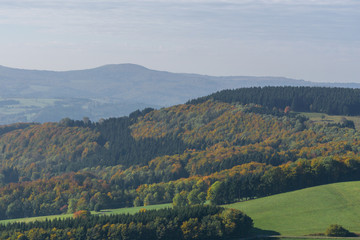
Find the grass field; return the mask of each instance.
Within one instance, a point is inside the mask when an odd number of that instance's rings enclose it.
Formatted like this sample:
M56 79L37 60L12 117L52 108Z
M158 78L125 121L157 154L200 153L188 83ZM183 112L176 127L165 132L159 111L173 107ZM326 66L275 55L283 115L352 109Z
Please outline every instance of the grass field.
M168 203L170 204L162 204L146 206L136 207L125 208L115 209L102 210L100 213L92 212L92 214L108 214L106 215L115 214L128 214L126 213L133 214L139 212L140 209L145 209L149 210L154 209L159 209L172 207L172 204Z
M161 204L157 205L154 205L138 207L123 208L117 209L112 209L102 210L99 212L91 212L92 214L97 215L102 215L121 214L128 214L126 213L133 214L139 212L139 210L144 208L148 210L153 209L158 209L172 207L172 204ZM60 219L68 218L73 216L73 214L61 214L63 215L58 215L46 216L38 217L24 218L18 219L2 220L1 219L0 224L5 224L15 222L26 222L39 221L43 221L47 219L50 220L57 218Z
M321 123L325 124L330 123L340 123L342 118L345 118L354 122L355 128L358 130L360 130L360 116L349 116L333 115L329 115L322 113L316 113L304 112L300 112L300 114L305 116L309 118L311 120L316 123Z
M1 219L0 224L4 224L16 222L26 222L41 221L45 221L46 219L51 220L57 218L68 218L73 216L73 214L65 214L61 215L57 215L47 216L36 217L24 218L16 219L2 220Z
M229 207L242 210L254 220L254 224L256 228L278 232L282 235L298 236L316 233L323 233L330 224L339 224L353 232L360 233L360 181L356 182L348 182L319 186L258 199L227 205Z

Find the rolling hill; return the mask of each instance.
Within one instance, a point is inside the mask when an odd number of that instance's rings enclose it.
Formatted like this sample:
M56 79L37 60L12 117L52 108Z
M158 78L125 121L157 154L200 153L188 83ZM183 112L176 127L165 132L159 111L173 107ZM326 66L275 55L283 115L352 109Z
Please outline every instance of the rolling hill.
M194 98L207 95L220 90L244 87L261 86L322 86L359 88L360 84L350 83L317 83L280 77L262 77L240 76L217 77L195 74L173 73L169 72L152 70L135 64L118 64L116 65L107 65L92 69L68 71L61 72L17 69L0 66L0 82L2 89L0 96L0 124L5 124L17 122L39 122L58 121L63 118L81 119L86 116L95 121L103 118L124 116L137 109L142 109L146 107L160 108L182 103Z
M184 104L158 110L148 109L131 113L128 117L112 118L96 123L66 119L57 123L31 124L16 124L0 127L0 218L5 219L65 213L85 209L93 210L98 209L148 205L174 202L178 205L183 205L201 203L207 200L215 204L225 204L252 198L257 198L323 184L346 181L360 180L359 132L347 125L312 121L303 116L275 108L270 109L254 104L227 103L218 101L209 100L198 104Z
M305 105L323 109L330 105L326 97L335 93L340 97L330 104L340 110L358 103L358 90L325 88L281 87L252 89L259 92L260 99L267 99L267 106L242 101L245 94L234 91L231 99L221 93L215 100L213 96L157 110L150 108L135 111L125 117L107 119L94 123L87 119L75 120L67 118L55 123L22 123L0 126L0 220L22 218L130 207L137 207L168 203L180 208L208 202L212 205L222 205L242 201L229 206L239 207L255 219L255 226L265 231L299 235L321 232L331 223L341 224L352 231L357 231L356 218L358 196L356 186L325 187L327 183L360 181L360 135L352 121L343 116L336 122L328 122L325 115L315 122L314 112L309 115L310 119L301 114L289 111L288 100L291 96L306 93L308 97ZM189 223L192 229L202 226L211 232L223 225L214 216L201 220L192 219ZM226 218L231 219L239 213L230 211ZM300 106L297 101L293 101L292 107ZM319 189L308 188L322 185ZM276 94L283 91L289 95Z

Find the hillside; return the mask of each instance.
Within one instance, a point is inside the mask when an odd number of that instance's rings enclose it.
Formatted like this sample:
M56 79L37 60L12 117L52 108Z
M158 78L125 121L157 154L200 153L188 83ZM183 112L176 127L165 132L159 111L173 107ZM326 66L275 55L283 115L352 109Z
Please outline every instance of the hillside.
M0 97L13 98L90 98L94 99L101 98L119 98L125 100L131 100L139 102L145 102L158 105L172 105L184 102L192 98L206 95L221 89L229 89L241 87L262 86L270 85L275 86L289 85L290 86L336 86L336 84L325 83L321 84L279 77L258 77L242 76L218 77L194 74L174 73L162 71L151 70L139 65L131 64L114 64L91 69L59 72L51 71L28 70L0 67L0 82L5 90ZM344 84L341 86L354 87L360 87L355 84Z
M1 219L67 213L85 209L89 210L133 206L138 206L172 202L176 205L181 206L203 203L207 200L214 204L230 203L246 199L257 198L307 187L336 182L355 180L360 180L359 134L355 129L343 124L319 124L309 120L303 116L285 112L281 109L270 109L254 104L227 103L210 100L205 102L194 104L184 104L158 110L148 109L131 113L128 117L112 118L97 122L64 119L58 123L34 124L20 124L3 126L0 137L0 213Z
M53 71L47 71L16 69L0 66L0 82L2 89L0 96L0 124L7 124L17 122L56 122L63 118L68 117L79 120L86 116L95 121L104 118L125 116L137 109L142 109L147 107L160 108L182 103L194 98L207 95L220 90L244 87L262 86L321 86L336 87L359 88L360 84L350 83L317 83L279 77L262 77L238 76L218 77L194 74L174 73L153 70L134 64L120 64L116 65L107 65L92 69L57 72Z
M346 182L319 186L281 194L234 204L226 205L229 207L242 210L252 217L257 228L275 231L283 235L297 236L318 233L324 233L330 224L339 224L353 232L360 233L359 217L360 207L360 181L355 182Z

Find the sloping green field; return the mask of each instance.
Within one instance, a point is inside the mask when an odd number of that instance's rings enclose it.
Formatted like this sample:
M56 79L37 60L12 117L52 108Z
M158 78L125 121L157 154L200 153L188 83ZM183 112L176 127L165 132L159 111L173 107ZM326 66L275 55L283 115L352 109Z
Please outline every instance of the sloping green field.
M296 191L233 204L225 206L242 210L254 220L255 227L265 230L270 230L278 232L282 235L305 235L315 233L323 233L330 224L339 224L353 232L360 233L360 181L350 182L332 184L314 187Z

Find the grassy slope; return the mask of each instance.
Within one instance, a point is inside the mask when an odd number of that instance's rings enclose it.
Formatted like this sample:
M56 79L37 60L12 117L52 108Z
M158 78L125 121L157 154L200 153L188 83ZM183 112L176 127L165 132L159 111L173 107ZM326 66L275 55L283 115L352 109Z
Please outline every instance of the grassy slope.
M253 219L256 227L265 230L272 230L278 232L283 235L305 235L315 233L325 232L326 228L331 224L339 224L353 232L360 232L360 181L354 182L339 183L320 186L272 196L233 204L226 206L242 210Z

